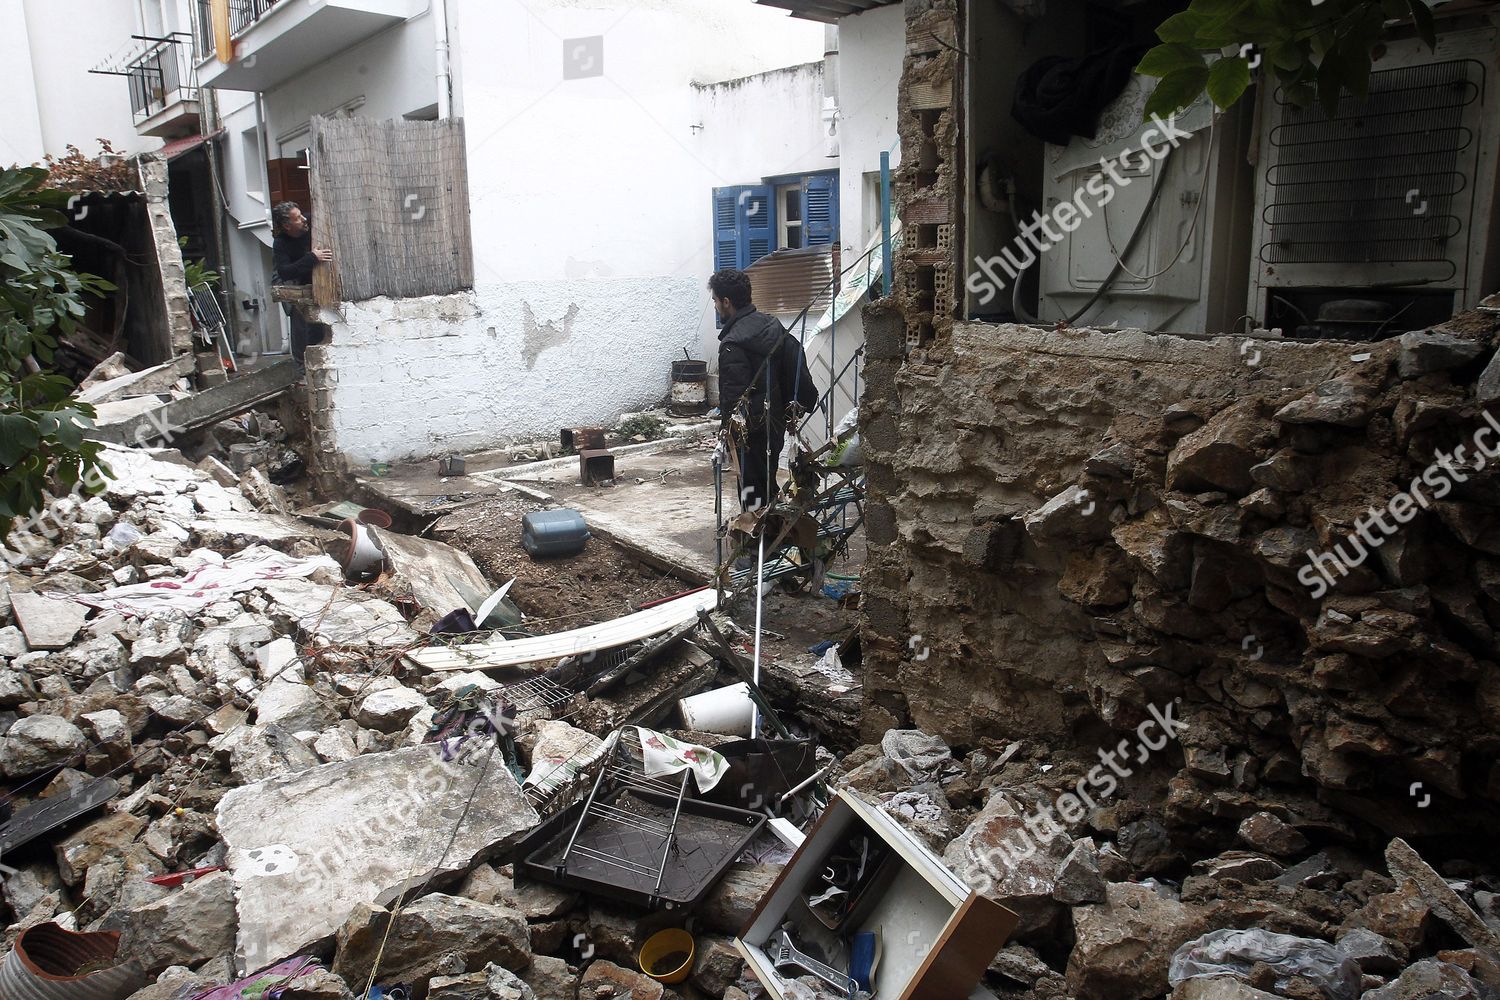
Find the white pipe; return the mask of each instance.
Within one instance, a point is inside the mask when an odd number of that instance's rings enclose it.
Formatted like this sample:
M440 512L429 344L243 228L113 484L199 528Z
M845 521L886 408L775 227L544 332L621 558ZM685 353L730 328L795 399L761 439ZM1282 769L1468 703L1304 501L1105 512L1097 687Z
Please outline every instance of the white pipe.
M431 0L430 7L434 21L436 41L436 54L437 114L438 120L448 120L451 116L451 73L450 60L451 54L447 13L447 0Z
M759 690L763 599L764 593L763 577L764 561L764 533L765 527L763 524L758 543L755 627L752 669L752 679ZM758 738L760 720L758 706L752 705L751 731L750 739Z

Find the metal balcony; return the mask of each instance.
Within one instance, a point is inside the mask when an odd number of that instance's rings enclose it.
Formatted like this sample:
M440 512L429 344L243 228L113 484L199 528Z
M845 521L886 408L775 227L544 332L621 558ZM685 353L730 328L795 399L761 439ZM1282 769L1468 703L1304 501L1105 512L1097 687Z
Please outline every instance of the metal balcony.
M230 60L220 61L214 0L198 0L198 82L206 88L262 92L271 90L306 73L380 31L422 13L427 7L425 0L225 0Z
M198 131L199 125L198 89L189 84L188 45L185 37L180 41L163 41L152 45L125 65L124 72L128 83L135 127L139 134L162 137L175 137Z

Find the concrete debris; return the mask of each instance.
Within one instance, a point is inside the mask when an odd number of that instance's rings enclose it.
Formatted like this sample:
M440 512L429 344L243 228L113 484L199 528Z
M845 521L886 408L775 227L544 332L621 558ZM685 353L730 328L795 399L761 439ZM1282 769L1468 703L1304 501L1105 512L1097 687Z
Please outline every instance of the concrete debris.
M357 906L381 905L439 872L467 870L478 854L502 850L539 821L511 776L500 766L489 768L444 761L434 745L366 755L271 778L227 792L217 807L217 826L237 889L239 913L237 958L244 969L289 956L335 933ZM467 816L447 850L435 849L429 824L435 816ZM283 919L288 909L300 915L295 922Z

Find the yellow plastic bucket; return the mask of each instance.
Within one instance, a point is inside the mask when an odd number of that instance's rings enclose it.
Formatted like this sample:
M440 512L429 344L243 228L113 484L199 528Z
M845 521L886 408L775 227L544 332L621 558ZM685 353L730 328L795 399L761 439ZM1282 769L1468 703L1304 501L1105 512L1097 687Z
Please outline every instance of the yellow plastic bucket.
M669 928L653 934L643 945L638 956L638 963L641 971L654 980L668 984L677 984L686 980L691 972L695 955L695 942L693 936L685 930L677 928Z

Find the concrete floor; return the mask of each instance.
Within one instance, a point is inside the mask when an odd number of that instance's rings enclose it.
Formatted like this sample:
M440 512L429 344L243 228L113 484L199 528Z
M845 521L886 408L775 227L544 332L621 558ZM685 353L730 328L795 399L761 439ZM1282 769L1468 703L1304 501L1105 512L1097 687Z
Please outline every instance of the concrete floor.
M715 565L714 485L710 450L680 447L656 454L617 455L613 487L581 487L576 469L518 482L543 490L564 506L580 510L593 534L616 543L656 564L703 582L713 577Z
M656 452L616 452L614 485L590 487L581 486L576 458L516 468L504 453L468 456L466 476L442 478L436 474L437 462L399 465L380 477L360 476L359 484L390 503L418 516L440 516L508 493L512 486L530 498L580 510L594 536L618 545L645 562L696 584L710 581L715 573L715 498L710 437L667 444ZM856 575L864 560L865 546L862 529L851 540L851 557L830 567L832 573ZM735 493L733 482L725 492L733 504Z

